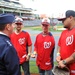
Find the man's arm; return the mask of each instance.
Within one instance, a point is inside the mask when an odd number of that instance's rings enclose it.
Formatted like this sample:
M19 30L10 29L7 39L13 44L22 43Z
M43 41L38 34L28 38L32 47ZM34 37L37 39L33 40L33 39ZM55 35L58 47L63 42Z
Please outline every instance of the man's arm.
M57 47L57 52L61 53L60 52L60 46Z
M32 50L32 45L31 45L29 46L28 47L28 54L26 58L26 60L27 62L30 58Z
M72 55L64 60L66 63L67 64L69 64L75 62L75 51Z
M68 64L75 62L75 51L71 56L63 60L62 60L58 63L59 67L63 68L64 67Z
M26 61L29 61L31 55L32 49L32 43L29 33L27 33L27 48L28 46L27 53L28 53L26 57Z
M58 63L58 67L62 68L66 66L65 63L64 65L62 59L61 61L60 50L60 46L58 46L57 49L57 55L56 60Z
M31 55L32 58L35 58L37 54L37 48L36 43L35 41L34 50L34 51Z
M58 46L57 49L57 55L56 60L58 63L61 59L60 52L60 46Z
M28 54L30 57L30 55L32 51L32 45L30 46L28 46Z

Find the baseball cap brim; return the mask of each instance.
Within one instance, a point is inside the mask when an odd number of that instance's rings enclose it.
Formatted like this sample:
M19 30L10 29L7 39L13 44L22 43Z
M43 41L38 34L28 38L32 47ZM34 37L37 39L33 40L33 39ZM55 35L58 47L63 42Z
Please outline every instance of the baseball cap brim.
M50 25L50 24L46 22L42 22L42 25Z
M58 18L57 17L58 21L62 21L67 18L65 13L67 12L63 12L63 14L61 14Z
M65 17L63 18L58 18L58 21L62 21L67 18Z

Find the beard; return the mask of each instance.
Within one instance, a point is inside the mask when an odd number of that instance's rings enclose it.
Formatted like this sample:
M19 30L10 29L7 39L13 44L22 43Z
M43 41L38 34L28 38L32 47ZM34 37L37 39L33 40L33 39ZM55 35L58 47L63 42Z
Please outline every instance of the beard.
M70 26L64 26L64 28L68 29L69 30L70 30Z
M64 28L68 28L68 26L64 26Z

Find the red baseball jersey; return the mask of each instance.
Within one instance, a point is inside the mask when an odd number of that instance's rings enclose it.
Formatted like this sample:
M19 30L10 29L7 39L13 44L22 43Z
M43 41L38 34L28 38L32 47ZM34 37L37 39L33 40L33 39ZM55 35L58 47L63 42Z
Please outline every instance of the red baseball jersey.
M60 53L62 60L67 58L71 56L75 51L75 28L71 29L73 30L67 30L63 31L59 40L58 44L60 47ZM73 63L68 65L71 71L71 75L75 75L75 62Z
M11 41L16 49L17 52L20 59L20 64L22 64L25 60L25 58L27 54L27 47L31 45L32 45L32 44L29 33L24 31L23 31L18 34L14 33L16 32L12 33L11 37Z
M51 33L47 34L49 35L43 36L43 34L41 33L37 35L36 40L34 46L35 48L34 49L37 53L37 61L36 59L37 66L41 67L39 68L44 70L48 70L52 69L53 64L52 66L53 62L53 54L55 43L54 39Z

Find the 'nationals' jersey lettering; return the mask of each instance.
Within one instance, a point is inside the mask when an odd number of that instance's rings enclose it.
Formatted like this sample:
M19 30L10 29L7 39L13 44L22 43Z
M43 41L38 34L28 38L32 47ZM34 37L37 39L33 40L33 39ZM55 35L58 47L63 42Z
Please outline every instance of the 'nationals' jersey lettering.
M51 42L44 42L44 47L45 49L50 48L51 44Z
M20 45L24 44L25 42L25 38L21 38L18 40Z
M66 38L66 44L67 46L72 44L74 39L73 35L72 35Z

